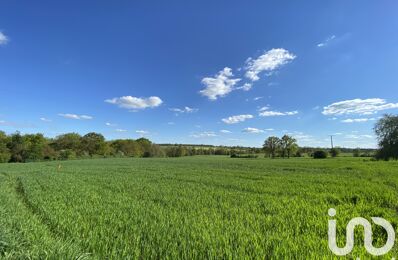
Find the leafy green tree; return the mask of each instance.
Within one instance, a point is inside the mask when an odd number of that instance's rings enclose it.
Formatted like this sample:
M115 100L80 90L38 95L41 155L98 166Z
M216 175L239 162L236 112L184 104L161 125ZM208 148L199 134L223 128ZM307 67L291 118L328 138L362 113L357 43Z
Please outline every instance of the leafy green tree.
M24 156L24 161L38 161L43 159L44 157L44 149L47 145L47 139L41 134L28 134L23 137L24 142L26 150Z
M353 150L353 156L356 157L360 157L361 150L359 149L361 148L357 148Z
M52 144L56 150L61 151L59 150L64 150L68 149L77 152L79 151L81 144L81 137L79 134L75 133L68 133L66 134L60 135L56 137Z
M105 151L105 139L103 135L96 133L92 132L85 135L81 138L81 147L82 151L87 152L91 157L94 155L103 155Z
M376 134L378 139L379 149L376 157L379 159L390 160L388 159L392 158L396 160L398 159L398 116L390 115L384 115L384 117L379 120L376 124L374 130Z
M282 156L285 157L286 155L289 159L292 153L293 155L295 150L296 151L298 147L296 139L293 138L293 137L286 135L284 135L280 140L280 144L282 152Z
M280 143L281 143L279 138L274 136L271 136L266 139L263 146L264 151L268 154L269 154L270 157L275 158L277 152L280 148Z
M17 133L11 135L11 139L9 143L8 144L8 148L10 151L11 155L10 162L25 162L26 158L26 145L23 137L19 132L15 132Z
M327 158L327 152L322 150L318 150L313 153L313 158L316 159L323 159Z
M4 132L0 131L0 163L5 163L9 161L11 157L11 155L10 151L7 146L8 142L9 142L9 138L7 136Z

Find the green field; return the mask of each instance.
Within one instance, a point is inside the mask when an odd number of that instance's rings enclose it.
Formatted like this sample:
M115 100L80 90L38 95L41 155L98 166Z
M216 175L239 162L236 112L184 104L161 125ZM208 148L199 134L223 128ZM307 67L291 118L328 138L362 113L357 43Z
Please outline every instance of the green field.
M101 259L141 259L168 258L201 259L205 258L230 259L256 258L261 259L309 259L334 258L327 245L328 208L336 207L340 242L344 240L345 225L353 217L361 216L369 219L373 216L383 217L397 227L398 221L398 162L376 162L359 158L344 158L317 160L308 158L294 159L234 159L217 156L198 157L145 159L98 159L74 161L0 165L0 258L19 259L31 258L68 259L78 258ZM363 247L362 239L358 239L351 257L369 257ZM374 245L382 245L386 236L382 230L374 229ZM397 245L387 256L398 256Z

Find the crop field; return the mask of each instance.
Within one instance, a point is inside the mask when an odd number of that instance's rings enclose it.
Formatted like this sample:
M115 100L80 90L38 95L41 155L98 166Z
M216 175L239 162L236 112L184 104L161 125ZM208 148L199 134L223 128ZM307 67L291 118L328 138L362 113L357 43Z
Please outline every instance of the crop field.
M398 162L376 162L360 158L343 158L316 160L308 158L286 159L234 159L218 156L197 156L184 158L124 159L104 159L0 165L0 259L141 259L201 259L205 258L216 259L330 259L336 257L328 250L328 208L336 208L337 216L339 245L343 247L345 240L345 227L351 218L359 216L369 219L373 216L383 217L398 227ZM355 247L349 257L370 258L364 248L362 230L357 230ZM387 236L382 229L373 229L374 245L383 245ZM386 257L398 256L398 251L395 246Z

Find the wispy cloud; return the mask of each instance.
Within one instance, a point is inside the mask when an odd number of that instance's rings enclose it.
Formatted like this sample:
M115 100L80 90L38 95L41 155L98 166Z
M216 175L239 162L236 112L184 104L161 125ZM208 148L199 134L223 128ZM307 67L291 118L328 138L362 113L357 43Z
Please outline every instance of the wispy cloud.
M255 101L257 101L264 98L261 96L260 97L256 97L252 99Z
M84 115L71 114L67 113L69 114L58 114L59 116L70 119L81 120L90 120L94 118L92 116Z
M206 97L211 100L217 100L217 98L226 96L228 94L232 91L234 87L241 79L237 78L232 78L233 76L232 69L227 67L226 66L223 70L213 77L206 77L202 79L202 83L206 87L198 93Z
M123 129L117 129L114 131L119 132L121 133L122 132L127 132L127 130Z
M365 122L378 120L375 118L357 118L355 119L347 119L341 120L341 122L346 123L356 123Z
M255 59L249 58L246 62L246 68L245 66L246 71L245 76L252 81L256 81L260 79L259 74L263 72L267 72L269 73L277 69L283 65L288 63L296 58L296 56L288 51L282 48L278 48L276 49L272 49L268 51L264 52L264 54Z
M44 117L41 117L40 120L44 122L51 122L53 121L49 119Z
M324 47L328 45L331 41L332 41L337 37L334 35L332 35L330 36L324 40L324 41L317 44L317 47Z
M217 136L214 132L210 131L204 131L206 132L195 133L190 135L191 137L198 138L202 138L215 137Z
M231 131L227 130L220 130L221 133L227 134L232 133Z
M109 99L105 100L105 102L119 106L120 108L131 109L140 109L152 108L160 106L163 102L160 98L156 96L152 96L147 98L128 96L121 96L123 97Z
M118 125L113 123L107 122L106 121L105 125L110 127L114 127Z
M254 116L249 114L245 114L243 115L239 115L231 116L227 118L222 119L223 122L227 124L237 124L235 123L243 122L248 119L252 119Z
M185 108L170 108L169 110L176 113L193 113L198 111L198 109L196 108L191 108L187 106L183 107Z
M144 136L149 134L149 131L143 130L136 130L135 132L141 136Z
M351 114L368 115L374 114L380 111L391 109L398 108L398 103L387 103L386 99L376 98L372 98L368 99L355 99L342 101L334 103L325 107L324 108L322 114L330 116L331 115L347 115Z
M245 91L249 91L252 87L252 83L246 83L242 86L237 88L237 89L241 89Z
M255 134L262 133L265 131L263 130L251 127L246 127L248 128L245 128L241 131L247 133L251 133Z
M0 45L4 45L8 43L9 42L9 38L2 32L0 30Z
M259 109L259 116L264 117L282 116L290 116L298 114L298 111L286 111L288 112L272 111L268 109L270 108L266 106Z

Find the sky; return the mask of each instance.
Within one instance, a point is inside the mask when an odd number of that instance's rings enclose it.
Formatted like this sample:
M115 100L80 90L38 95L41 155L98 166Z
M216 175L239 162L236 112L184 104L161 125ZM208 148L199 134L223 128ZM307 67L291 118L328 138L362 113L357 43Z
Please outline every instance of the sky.
M334 135L334 145L344 147L377 147L377 141L373 132L374 123L385 113L398 114L398 18L396 1L136 1L31 1L7 0L0 3L0 130L7 132L40 133L53 137L68 132L86 133L94 131L102 133L107 139L146 137L157 143L178 143L255 146L260 147L268 136L289 134L295 137L301 146L330 147L330 135Z

